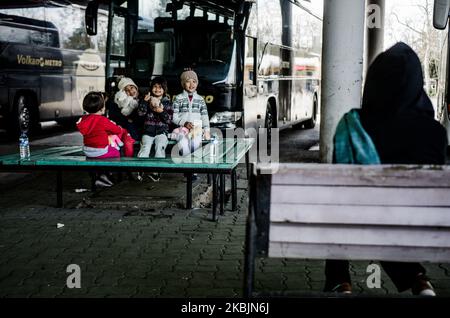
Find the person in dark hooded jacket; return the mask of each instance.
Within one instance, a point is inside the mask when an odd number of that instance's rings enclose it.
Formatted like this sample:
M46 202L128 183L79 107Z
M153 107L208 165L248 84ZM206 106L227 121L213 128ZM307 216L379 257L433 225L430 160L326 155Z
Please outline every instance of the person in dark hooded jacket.
M408 45L400 42L377 57L368 70L364 90L362 107L359 112L361 125L370 140L368 144L375 146L378 155L371 164L429 164L445 164L446 160L447 137L445 129L434 119L434 109L431 102L423 88L424 84L421 64L417 55ZM385 261L380 263L400 293L411 288L413 295L434 296L435 292L428 279L425 268L418 263L390 262ZM344 260L327 260L325 268L326 281L325 286L325 291L334 291L346 293L351 293L351 281L349 273L349 262ZM342 139L337 128L335 138L335 147L334 158L346 158L335 154L344 149L336 140ZM359 119L354 110L345 116L354 118ZM367 162L352 162L354 163L367 164Z

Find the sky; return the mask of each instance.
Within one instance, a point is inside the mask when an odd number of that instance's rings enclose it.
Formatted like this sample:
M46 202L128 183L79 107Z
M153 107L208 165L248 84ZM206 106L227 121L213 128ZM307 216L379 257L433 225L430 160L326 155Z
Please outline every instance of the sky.
M306 7L310 8L312 12L320 16L322 16L323 10L323 0L311 0L311 2L309 3L305 1L301 1L301 3L305 5Z
M398 36L406 27L397 22L394 14L396 14L400 21L404 22L413 17L419 17L423 16L423 12L415 5L423 5L427 2L424 0L386 0L386 13L385 11L386 21L385 44L385 48L389 48L399 40Z
M423 16L423 12L421 12L417 5L424 5L427 0L385 0L386 7L385 10L386 26L385 35L385 50L400 40L408 41L399 37L399 36L404 31L406 27L397 22L394 14L396 14L401 22L405 22L413 17L418 17ZM323 15L323 2L328 0L313 0L309 3L303 0L298 0L304 5L310 8L314 12L321 16ZM431 4L434 0L428 0Z

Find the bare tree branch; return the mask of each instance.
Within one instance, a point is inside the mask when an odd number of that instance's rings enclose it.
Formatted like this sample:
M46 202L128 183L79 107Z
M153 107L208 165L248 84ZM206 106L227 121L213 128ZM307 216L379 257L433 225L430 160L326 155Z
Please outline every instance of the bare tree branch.
M405 23L401 21L400 20L397 14L393 12L393 13L390 14L393 15L396 19L398 23L408 28L414 32L415 32L421 36L423 36L425 32L417 30L409 25L410 24Z

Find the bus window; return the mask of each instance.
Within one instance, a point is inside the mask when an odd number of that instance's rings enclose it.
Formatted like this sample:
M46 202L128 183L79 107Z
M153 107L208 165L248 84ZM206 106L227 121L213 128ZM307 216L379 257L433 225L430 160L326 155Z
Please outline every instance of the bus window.
M124 56L125 54L125 18L119 16L115 16L113 17L112 32L112 48L111 53L114 55Z
M256 85L256 65L255 60L256 38L248 37L246 37L247 41L246 42L246 51L244 77L244 85Z
M23 44L29 44L29 32L28 30L12 27L7 26L2 24L0 24L0 42L16 43Z
M204 49L208 47L208 43L207 38L205 33L195 32L190 31L192 30L187 30L187 32L183 32L182 37L181 35L182 40L181 44L179 48L179 58L181 63L187 66L189 66L199 62L200 61L204 61L209 59L208 54L208 50Z
M231 57L233 47L231 39L231 32L219 32L212 35L211 39L212 51L212 59L216 60L225 61L229 61Z
M246 31L246 35L251 36L257 38L258 22L257 7L257 3L256 1L253 5L253 9L250 12L249 19Z
M169 63L170 59L169 48L169 41L154 41L149 43L147 42L138 42L134 45L133 49L131 62L134 66L133 69L135 73L148 73L143 76L150 76L163 75L163 71L165 66Z
M280 2L279 0L259 0L258 3L258 33L260 37L260 40L264 43L268 42L276 44L282 44L282 16Z
M16 9L14 10L0 10L0 17L0 41L3 42L53 47L59 47L58 31L53 23L35 19L30 17L34 16L38 17L42 11L37 9L31 10L22 10ZM21 13L25 11L27 16L21 16L15 15Z
M41 31L31 31L30 34L30 44L35 45L53 47L59 47L58 38L58 33L54 31L53 32L49 30L43 32Z

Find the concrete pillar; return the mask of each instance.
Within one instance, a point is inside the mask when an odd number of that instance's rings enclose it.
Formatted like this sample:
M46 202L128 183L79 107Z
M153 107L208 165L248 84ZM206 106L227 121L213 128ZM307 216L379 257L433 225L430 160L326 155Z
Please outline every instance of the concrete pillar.
M337 124L343 114L352 108L359 108L361 101L365 23L365 1L357 0L325 0L324 6L323 46L322 59L322 82L321 105L320 144L320 158L322 163L328 163L332 162L333 138Z
M368 8L367 31L367 57L366 70L376 57L379 54L384 50L384 41L385 19L385 0L368 0Z

